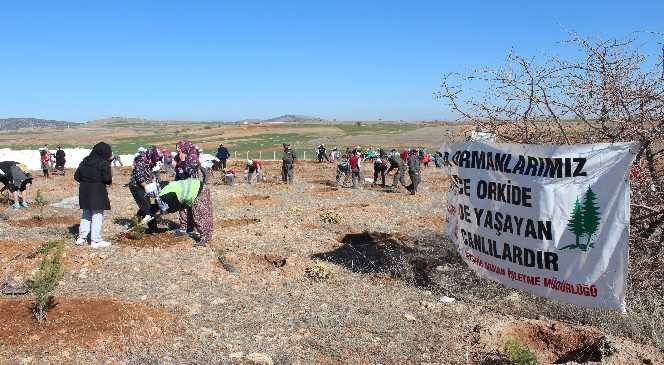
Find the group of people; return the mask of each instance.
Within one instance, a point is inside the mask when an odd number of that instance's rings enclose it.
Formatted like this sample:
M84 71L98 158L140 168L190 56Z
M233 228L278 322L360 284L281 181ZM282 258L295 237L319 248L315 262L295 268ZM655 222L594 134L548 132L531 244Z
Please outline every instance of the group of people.
M373 165L373 179L372 186L377 186L380 179L380 187L386 187L386 177L394 170L393 182L391 188L397 192L402 185L412 195L417 193L418 187L421 181L421 172L422 168L427 168L430 160L430 156L426 150L411 149L399 152L394 148L388 153L383 150L364 152L359 147L352 150L347 150L347 153L342 156L337 165L336 181L339 186L346 186L350 178L352 188L361 188L363 179L362 162L367 161ZM405 178L406 172L410 179L410 184L406 185Z
M132 171L127 186L138 208L136 214L139 224L147 226L147 233L157 231L157 217L167 213L179 212L179 225L175 235L191 235L198 246L206 246L212 236L214 225L207 170L200 161L201 150L188 140L181 140L175 145L176 153L154 146L138 149L134 158ZM373 165L373 186L379 185L386 188L386 178L394 170L392 189L399 190L400 185L412 194L416 194L421 180L421 169L426 167L432 159L437 167L442 167L442 154L437 153L432 157L424 150L411 149L399 152L394 148L388 153L383 150L364 152L359 148L349 149L340 157L336 147L328 154L322 143L318 148L318 161L337 162L336 180L338 185L345 185L351 179L353 188L361 188L363 180L363 161ZM110 144L100 142L94 146L89 155L81 161L73 177L79 184L79 204L82 212L78 236L76 240L77 245L89 244L95 248L106 247L111 244L102 238L103 213L111 208L107 187L112 184L112 166L121 161L118 155L113 153ZM13 208L28 208L28 189L34 180L27 167L12 161L0 162L0 180L9 191L13 200ZM284 142L281 171L282 181L287 184L293 183L297 154L291 145ZM224 172L224 181L233 185L234 173L227 163L230 153L222 143L215 156ZM248 159L245 167L248 183L263 181L263 165L261 161ZM40 151L42 162L45 177L49 177L51 155L46 144ZM65 152L59 146L54 156L56 168L64 170ZM160 174L162 168L172 173L173 181L162 181ZM405 177L406 172L410 178L410 184L406 185Z
M44 177L49 178L51 170L60 175L64 175L65 173L66 155L65 151L60 147L62 146L57 146L56 152L52 153L49 151L48 144L46 144L41 148L39 149L41 169Z
M138 207L137 215L142 225L147 225L148 233L157 231L156 218L165 213L179 213L179 229L175 230L175 235L191 235L199 246L206 246L211 238L213 230L213 213L209 190L205 182L200 164L198 150L190 141L182 140L176 144L176 154L173 159L175 164L173 181L161 181L159 176L160 166L163 162L165 154L158 148L154 146L148 149L139 149L135 156L132 171L127 185ZM74 178L79 184L79 203L82 213L78 236L76 242L77 246L89 243L94 248L108 247L110 243L102 238L103 212L110 209L110 202L107 189L112 183L112 173L111 166L114 156L110 145L101 141L94 146L90 154L80 164L75 173Z

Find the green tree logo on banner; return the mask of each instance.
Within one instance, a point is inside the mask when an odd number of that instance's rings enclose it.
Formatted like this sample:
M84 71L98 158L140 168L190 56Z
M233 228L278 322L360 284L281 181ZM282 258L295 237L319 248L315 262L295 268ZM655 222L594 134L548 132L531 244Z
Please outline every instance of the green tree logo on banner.
M599 228L600 216L599 208L596 201L598 196L589 187L584 196L582 204L577 197L568 225L568 230L575 234L576 238L576 243L562 247L561 250L568 249L579 249L583 251L587 251L595 245L591 240ZM585 242L582 241L585 235Z

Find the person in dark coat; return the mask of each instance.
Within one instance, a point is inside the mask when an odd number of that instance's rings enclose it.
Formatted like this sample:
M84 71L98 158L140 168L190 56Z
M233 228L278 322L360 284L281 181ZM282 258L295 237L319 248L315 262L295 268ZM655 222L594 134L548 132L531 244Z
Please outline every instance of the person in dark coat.
M222 170L226 168L227 159L229 158L230 154L229 150L222 144L220 144L218 148L216 156L219 160L221 164L221 168Z
M408 168L408 172L411 180L411 184L406 188L410 191L411 195L415 195L417 192L417 188L421 181L420 172L420 158L416 149L412 149L407 161Z
M79 234L76 243L78 245L86 244L88 235L90 235L91 247L96 248L107 247L111 244L101 238L103 215L103 211L111 209L107 189L112 183L111 163L112 153L111 146L103 142L99 142L93 148L89 156L83 159L76 171L74 178L79 184L79 205L82 210L82 215L79 230Z
M296 154L290 144L283 143L284 150L282 160L282 180L284 183L291 184L293 183L293 178L294 164L297 159Z
M65 173L66 155L64 150L59 146L58 145L55 155L55 169L57 173L64 175Z

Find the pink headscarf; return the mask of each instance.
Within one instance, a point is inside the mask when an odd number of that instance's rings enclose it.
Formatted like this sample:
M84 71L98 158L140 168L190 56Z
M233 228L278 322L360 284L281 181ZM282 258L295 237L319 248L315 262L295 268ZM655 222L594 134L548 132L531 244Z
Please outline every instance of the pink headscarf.
M176 156L176 160L179 166L180 163L187 165L193 165L199 163L199 159L198 152L194 144L187 140L180 140L176 145L177 150L182 152L186 154L186 158L185 161L180 161L179 154Z

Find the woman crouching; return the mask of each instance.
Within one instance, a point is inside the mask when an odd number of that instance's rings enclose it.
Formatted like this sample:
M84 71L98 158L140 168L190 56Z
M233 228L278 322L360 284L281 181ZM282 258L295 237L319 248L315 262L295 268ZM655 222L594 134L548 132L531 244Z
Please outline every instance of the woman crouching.
M211 205L210 192L206 185L201 180L189 178L189 179L172 181L162 188L158 195L157 204L152 205L152 210L155 214L160 213L172 213L186 211L190 211L193 225L200 234L195 246L206 246L212 237L213 231L213 213Z
M155 194L157 190L157 185L155 181L155 177L152 170L147 150L140 148L137 153L135 158L130 180L128 184L129 189L139 209L136 215L141 220L141 224L147 224L148 229L146 233L155 233L157 230L157 222L152 215L151 209L152 209L149 196L151 194Z

